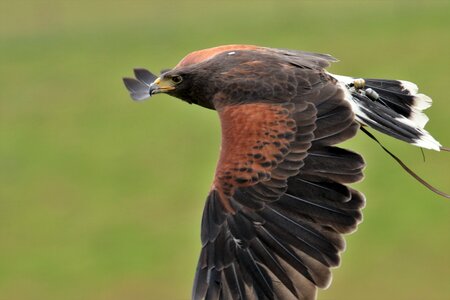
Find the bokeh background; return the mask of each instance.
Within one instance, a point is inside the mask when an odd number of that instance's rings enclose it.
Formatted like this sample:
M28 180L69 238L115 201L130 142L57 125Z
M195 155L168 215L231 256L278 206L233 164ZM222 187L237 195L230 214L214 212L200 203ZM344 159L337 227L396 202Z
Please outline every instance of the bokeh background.
M331 72L357 76L407 79L417 83L434 99L434 106L427 112L431 120L427 127L442 144L450 145L449 123L450 12L450 1L324 1L120 1L116 0L30 1L19 0L0 2L0 300L188 299L200 247L199 232L202 209L213 176L220 140L219 124L215 113L162 95L143 103L131 102L120 77L131 76L133 67L142 66L155 72L174 65L186 54L194 50L229 43L245 43L331 53L342 61L331 67ZM365 218L357 233L347 237L348 244L341 267L335 270L333 286L319 293L320 300L353 299L450 299L450 202L430 192L409 176L368 137L360 134L346 145L364 154L368 164L365 181L355 186L367 195ZM450 154L427 151L425 163L418 148L377 135L413 169L437 186L450 192Z

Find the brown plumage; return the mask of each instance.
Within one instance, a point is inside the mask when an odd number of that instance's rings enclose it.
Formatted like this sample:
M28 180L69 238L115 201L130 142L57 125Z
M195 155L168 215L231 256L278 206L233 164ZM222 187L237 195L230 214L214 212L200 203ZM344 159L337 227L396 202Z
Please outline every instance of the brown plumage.
M390 88L383 92L383 80L372 80L372 88L403 110L395 111L373 93L365 92L323 70L335 59L328 55L247 45L229 45L194 52L186 56L171 70L164 72L159 78L144 69L135 70L137 79L123 79L134 99L139 100L163 91L190 103L217 110L222 125L222 145L214 180L204 208L201 233L202 247L192 295L192 299L315 299L317 287L324 288L329 285L331 278L330 268L339 265L339 253L345 246L342 234L354 231L361 220L361 210L365 203L364 196L346 185L361 180L364 161L360 155L334 145L353 137L362 123L406 141L434 149L439 147L423 128L394 118L410 118L410 112L421 99L416 92L405 88L402 81L390 81ZM363 110L375 106L374 110ZM393 94L400 99L395 101Z
M294 139L296 128L296 122L290 117L294 106L288 105L275 105L263 103L256 104L246 104L231 106L224 106L218 110L222 126L222 147L212 188L218 191L222 203L228 212L234 212L229 202L229 198L233 196L235 188L252 186L259 182L266 181L272 177L272 171L281 162L289 152L290 144Z

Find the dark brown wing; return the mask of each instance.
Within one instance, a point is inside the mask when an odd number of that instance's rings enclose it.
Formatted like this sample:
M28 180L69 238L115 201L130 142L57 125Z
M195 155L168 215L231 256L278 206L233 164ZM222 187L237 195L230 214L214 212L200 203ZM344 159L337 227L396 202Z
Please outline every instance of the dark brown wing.
M226 101L226 95L220 94L221 104L217 105L222 126L222 148L213 186L206 203L202 221L202 249L197 269L192 299L315 299L316 287L327 287L331 278L330 267L339 265L339 252L345 248L342 234L354 230L361 219L361 209L364 203L364 196L343 184L361 180L364 162L358 154L332 146L353 136L357 129L353 114L342 93L320 69L290 65L289 70L281 63L282 70L294 74L295 93L274 103L263 100L242 101ZM279 80L292 80L292 75L273 80L273 89L267 91L267 80L262 87L255 83L256 93L265 90L272 99L275 87L286 86ZM284 95L292 94L282 90L274 94Z

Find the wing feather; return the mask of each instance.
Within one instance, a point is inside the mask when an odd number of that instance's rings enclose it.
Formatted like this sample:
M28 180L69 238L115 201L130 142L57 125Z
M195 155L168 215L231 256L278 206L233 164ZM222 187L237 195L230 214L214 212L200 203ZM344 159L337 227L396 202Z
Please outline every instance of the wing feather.
M272 85L289 89L293 84L296 88L295 94L283 89L279 94L286 98L276 98L276 93L267 98L277 101L235 99L227 101L227 94L220 94L220 105L216 105L222 126L222 146L213 184L205 206L202 224L202 249L198 265L192 299L315 299L317 287L326 288L331 282L331 268L340 264L339 253L346 247L342 234L352 232L362 219L361 210L364 205L364 196L344 184L361 180L364 163L359 154L333 146L354 136L358 128L352 111L343 94L321 69L331 61L330 57L299 52L271 51L280 63L276 66L288 74L275 80ZM265 81L263 94L268 92ZM258 69L259 64L249 64ZM251 95L263 92L255 91Z

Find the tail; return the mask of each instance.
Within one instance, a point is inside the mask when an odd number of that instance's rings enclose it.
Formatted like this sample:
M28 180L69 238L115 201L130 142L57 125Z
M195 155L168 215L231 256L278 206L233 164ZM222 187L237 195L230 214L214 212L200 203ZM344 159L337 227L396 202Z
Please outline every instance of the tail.
M435 139L424 128L429 119L422 111L431 106L432 102L431 98L426 95L418 93L418 86L410 81L378 79L358 79L340 75L328 74L336 79L338 84L344 92L347 100L351 105L357 121L362 124L395 138L419 147L439 151L446 151L450 152L449 148L444 147ZM403 163L399 158L382 145L380 141L362 126L360 129L381 146L383 150L389 154L394 160L398 162L403 169L419 182L432 191L446 198L450 198L450 195L441 191L430 184L420 177Z
M426 95L418 93L418 89L417 85L411 82L398 80L374 79L357 79L351 77L329 74L336 79L346 94L346 98L351 104L357 119L362 125L366 125L390 136L419 147L438 151L443 150L442 145L427 132L424 128L429 119L422 111L431 106L432 102L431 98Z

